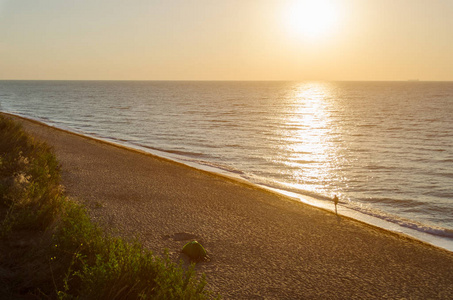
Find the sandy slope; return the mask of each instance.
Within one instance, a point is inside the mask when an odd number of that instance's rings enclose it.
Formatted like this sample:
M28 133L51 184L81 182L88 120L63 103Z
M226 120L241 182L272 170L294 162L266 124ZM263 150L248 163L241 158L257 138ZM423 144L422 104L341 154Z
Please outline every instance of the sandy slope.
M303 299L307 298L334 299L370 298L449 299L453 298L453 254L449 252L332 214L254 187L200 171L169 161L82 137L25 120L20 121L31 134L53 146L62 165L63 184L71 197L86 203L95 219L108 228L120 230L121 234L137 236L150 248L159 254L166 247L174 258L181 257L180 250L189 239L198 239L207 249L211 260L197 264L197 269L207 274L209 288L224 295L228 299Z

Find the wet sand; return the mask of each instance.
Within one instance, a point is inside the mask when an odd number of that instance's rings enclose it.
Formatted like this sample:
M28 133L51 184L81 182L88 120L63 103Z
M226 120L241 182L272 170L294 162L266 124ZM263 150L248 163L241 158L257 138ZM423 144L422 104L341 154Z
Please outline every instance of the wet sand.
M175 259L184 258L179 251L185 243L193 239L200 241L208 250L209 260L197 264L197 271L207 274L208 288L223 295L227 299L373 299L377 298L438 299L451 299L453 295L453 253L328 212L253 186L185 166L171 161L66 132L31 121L14 117L21 122L29 133L53 147L62 165L62 183L70 197L85 204L96 221L107 229L129 237L136 236L148 247L160 255L165 247Z

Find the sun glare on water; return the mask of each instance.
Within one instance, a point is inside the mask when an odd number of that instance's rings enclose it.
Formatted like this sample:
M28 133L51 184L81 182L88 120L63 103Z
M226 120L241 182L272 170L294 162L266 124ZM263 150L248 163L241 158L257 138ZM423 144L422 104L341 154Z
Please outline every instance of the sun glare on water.
M290 3L284 17L289 32L297 37L307 39L318 39L332 34L338 22L339 14L338 8L332 0L297 0Z

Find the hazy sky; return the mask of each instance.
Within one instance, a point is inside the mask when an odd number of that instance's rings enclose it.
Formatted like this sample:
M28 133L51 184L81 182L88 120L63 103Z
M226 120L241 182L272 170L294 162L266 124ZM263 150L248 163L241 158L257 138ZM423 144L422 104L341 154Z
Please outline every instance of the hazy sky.
M277 0L6 0L0 0L0 79L149 80L405 80L409 79L432 80L453 80L453 0L315 0L311 1Z

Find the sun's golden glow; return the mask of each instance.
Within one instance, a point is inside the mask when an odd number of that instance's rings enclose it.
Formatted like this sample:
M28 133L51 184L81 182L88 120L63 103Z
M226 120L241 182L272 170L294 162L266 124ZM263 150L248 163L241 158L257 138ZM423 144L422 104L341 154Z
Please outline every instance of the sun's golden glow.
M310 39L317 39L327 35L333 32L338 21L339 15L338 9L332 0L296 0L289 5L285 16L288 29L289 32L301 38Z

